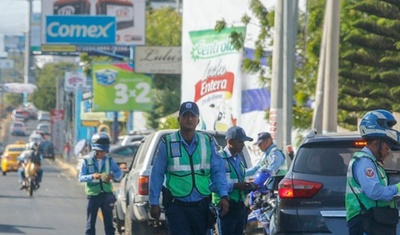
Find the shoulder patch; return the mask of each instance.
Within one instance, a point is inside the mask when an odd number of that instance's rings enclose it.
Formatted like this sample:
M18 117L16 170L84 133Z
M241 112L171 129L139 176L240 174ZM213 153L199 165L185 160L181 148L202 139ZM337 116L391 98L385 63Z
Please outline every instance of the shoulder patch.
M373 178L375 175L375 173L373 169L371 168L366 168L365 171L366 176L369 178Z

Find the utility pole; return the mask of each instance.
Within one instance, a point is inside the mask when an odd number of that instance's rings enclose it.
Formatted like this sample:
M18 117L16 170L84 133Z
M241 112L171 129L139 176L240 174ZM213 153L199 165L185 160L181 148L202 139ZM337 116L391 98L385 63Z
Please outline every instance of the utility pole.
M322 39L320 51L319 60L318 74L316 86L316 93L315 97L313 117L312 124L312 128L319 133L323 132L322 131L323 110L324 98L324 80L326 68L326 47L328 24L328 5L326 2L324 21Z
M283 28L284 18L283 11L284 3L283 5L284 0L277 0L275 7L275 17L274 32L273 45L272 68L271 91L271 100L269 120L270 128L270 132L272 137L279 148L283 147L282 146L282 115L283 103L281 94L283 93L283 39Z
M337 132L338 87L338 67L339 53L340 13L340 0L327 0L328 20L328 25L327 36L325 68L324 85L324 94L325 94L323 106L323 118L322 133Z
M291 145L292 130L293 106L293 98L294 94L293 89L294 79L294 75L296 60L296 47L297 29L298 7L298 0L284 0L284 17L285 21L283 27L284 31L283 36L284 46L283 53L283 64L284 68L283 73L283 92L282 94L283 98L283 121L282 130L283 138L282 147L286 147L287 145ZM290 164L290 159L287 159L288 167Z
M30 83L34 84L32 77L31 66L32 68L32 57L30 49L31 39L31 26L32 8L33 10L32 1L34 0L27 0L29 7L28 5L27 23L27 27L25 37L25 52L24 71L24 82L25 84Z

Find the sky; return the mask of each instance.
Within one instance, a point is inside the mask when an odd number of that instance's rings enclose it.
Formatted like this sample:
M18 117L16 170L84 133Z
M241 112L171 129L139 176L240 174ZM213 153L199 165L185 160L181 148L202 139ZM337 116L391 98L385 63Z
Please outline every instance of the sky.
M27 17L28 11L28 0L0 0L0 9L2 9L0 12L0 34L17 35L22 35L26 31L26 27L28 19ZM33 0L33 12L40 12L40 0Z
M28 0L0 0L0 9L2 9L0 12L0 22L2 22L0 25L0 34L15 35L22 35L26 31L28 8ZM33 12L40 12L41 4L41 0L32 0L33 4ZM273 6L276 0L266 0L268 8ZM304 5L305 0L300 0L300 5Z

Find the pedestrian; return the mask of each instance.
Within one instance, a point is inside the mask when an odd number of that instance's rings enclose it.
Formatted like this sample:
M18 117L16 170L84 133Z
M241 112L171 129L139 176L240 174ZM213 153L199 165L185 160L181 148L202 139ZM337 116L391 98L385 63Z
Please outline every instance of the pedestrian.
M66 160L69 161L70 161L70 155L71 147L69 141L67 141L64 146L64 151L66 156Z
M97 214L100 207L102 213L105 232L106 235L115 235L115 230L113 226L113 214L112 212L116 199L113 193L111 179L118 180L122 177L122 172L115 161L107 155L110 144L110 137L104 132L94 133L91 144L93 152L85 157L79 174L79 182L85 182L85 193L86 191L88 201L87 210L86 230L85 235L95 235L96 233L95 229Z
M400 192L400 183L393 185L389 185L389 181L383 166L384 161L390 153L392 148L398 148L399 144L399 132L391 128L397 123L393 114L386 110L379 109L372 111L366 113L362 118L359 125L359 129L361 136L366 141L366 145L360 152L355 152L349 163L347 175L345 203L346 207L346 219L350 235L359 235L366 234L370 235L379 234L396 234L396 228L398 220L398 212L395 197Z
M268 132L262 132L258 134L257 142L253 145L258 145L263 154L257 163L252 167L246 170L246 176L253 176L258 171L262 171L269 172L273 175L284 174L284 171L280 170L280 168L285 162L285 156L282 152L274 143L270 133Z
M219 223L222 234L237 235L242 235L244 231L247 218L247 209L245 205L246 195L252 190L258 187L253 183L245 182L245 167L246 165L241 155L245 141L253 141L253 139L247 136L244 130L238 126L233 126L227 130L225 138L227 140L227 144L225 148L219 152L225 163L225 169L229 187L229 210L227 214L219 217L220 223ZM213 193L213 203L218 204L220 199L218 194ZM214 186L212 183L209 188L214 192Z
M224 162L218 153L213 137L202 133L195 130L199 122L199 109L196 103L188 101L182 103L180 107L178 120L180 127L178 131L166 136L160 144L158 150L152 169L150 177L149 192L149 197L151 208L150 212L152 217L157 220L160 218L160 210L159 199L163 186L164 178L166 177L165 186L163 192L163 203L167 223L170 230L170 234L177 235L205 235L209 226L210 189L210 181L214 184L221 199L219 205L222 216L226 214L229 208L228 197L228 189L227 180L225 175Z

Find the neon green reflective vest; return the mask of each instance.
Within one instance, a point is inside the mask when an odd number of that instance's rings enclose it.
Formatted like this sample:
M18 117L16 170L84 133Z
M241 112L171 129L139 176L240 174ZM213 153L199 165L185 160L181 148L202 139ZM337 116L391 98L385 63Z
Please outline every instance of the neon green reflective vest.
M219 151L219 152L225 163L225 168L227 179L228 184L235 183L243 182L244 181L245 171L245 167L243 161L241 161L240 166L242 174L242 179L239 179L239 175L233 165L229 160L229 158L227 154L224 150ZM228 195L230 199L231 200L235 202L239 202L240 200L244 202L245 201L245 197L244 192L237 189L233 189ZM212 193L212 199L214 204L216 205L219 203L220 199L219 195L216 193Z
M168 159L167 163L166 182L166 186L171 192L174 197L185 197L191 194L194 188L202 195L206 196L210 195L209 185L210 183L210 168L211 156L210 137L201 133L196 133L198 145L192 155L189 155L185 148L182 144L179 132L175 132L165 137L166 142Z
M356 152L351 160L350 159L347 175L346 192L345 196L346 212L346 220L348 221L359 214L361 212L361 208L359 203L356 197L356 195L363 204L367 210L372 207L385 207L389 206L393 208L397 208L396 201L376 201L369 198L364 194L362 190L360 185L354 180L352 169L354 162L361 158L365 157L371 159L374 163L378 172L379 176L379 180L380 184L384 186L388 186L388 178L384 169L377 161L376 158L364 152ZM352 188L355 192L353 194Z
M86 174L101 173L102 175L106 175L110 174L110 170L111 160L108 156L104 157L107 158L101 170L98 169L98 166L94 156L85 156L84 160L86 164L86 170L87 168ZM94 179L90 182L86 182L85 187L85 191L87 195L98 195L101 191L109 193L112 193L112 186L111 182L106 183L97 179Z

